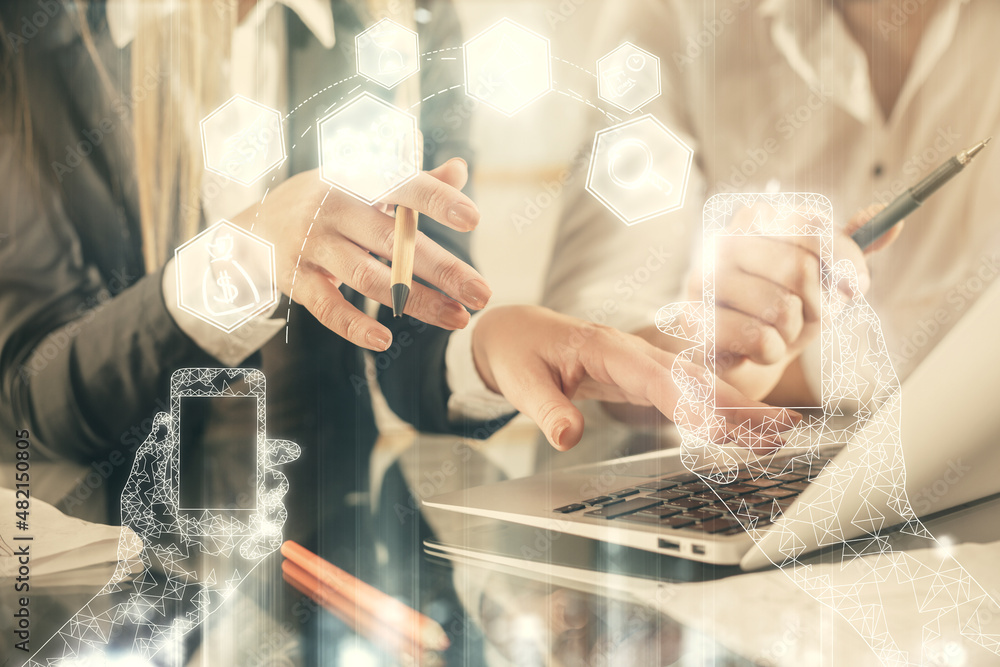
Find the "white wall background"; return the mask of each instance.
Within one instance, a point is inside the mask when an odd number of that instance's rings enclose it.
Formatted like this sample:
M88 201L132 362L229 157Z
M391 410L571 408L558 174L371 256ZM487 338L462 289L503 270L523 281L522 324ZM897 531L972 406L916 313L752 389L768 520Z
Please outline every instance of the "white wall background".
M555 178L567 165L582 141L589 142L582 134L586 106L553 91L510 119L484 106L477 107L472 118L473 145L477 152L475 180L476 199L484 218L474 236L474 256L478 266L495 290L494 304L538 302L541 295L541 285L560 208L560 201L546 208L528 225L516 225L513 216L526 212L527 200L535 200L544 190L542 185ZM589 39L602 0L456 0L467 40L505 16L551 39L555 87L567 86L567 72L573 68L557 59L572 62L593 72L595 64L589 62Z

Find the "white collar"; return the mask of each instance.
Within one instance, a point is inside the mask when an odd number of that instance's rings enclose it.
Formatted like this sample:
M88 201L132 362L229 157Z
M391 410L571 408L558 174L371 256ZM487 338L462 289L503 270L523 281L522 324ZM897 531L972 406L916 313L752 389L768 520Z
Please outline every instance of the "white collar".
M294 11L322 45L328 49L335 45L335 34L332 10L329 0L259 0L238 27L256 26L263 22L268 12L275 4L282 4ZM109 0L107 4L107 18L110 34L115 45L119 48L123 48L134 40L136 16L134 0ZM167 3L168 11L172 3Z
M798 0L762 0L757 10L760 16L771 19L771 39L793 69L815 90L822 90L863 123L870 120L876 103L871 89L866 56L847 31L841 15L827 2L815 3L811 6ZM928 28L914 61L913 67L894 110L894 114L905 107L935 61L954 38L960 8L971 0L945 0L946 4Z
M792 9L796 7L802 9L801 0L761 0L757 10L760 15L771 17L779 15L783 15L787 16ZM969 0L950 0L962 4L969 2Z

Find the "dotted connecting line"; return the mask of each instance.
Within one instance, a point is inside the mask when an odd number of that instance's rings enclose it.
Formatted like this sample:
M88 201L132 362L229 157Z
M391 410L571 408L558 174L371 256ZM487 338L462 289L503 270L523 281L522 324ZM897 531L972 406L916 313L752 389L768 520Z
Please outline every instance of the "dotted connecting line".
M418 58L423 58L425 61L429 62L434 60L431 55L450 51L463 49L465 47L449 47L440 49L421 54ZM457 61L458 58L451 56L447 57L439 57L438 60L445 61Z
M420 54L420 57L430 56L435 54L440 53L458 50L463 50L465 46L454 46L435 50Z
M573 100L584 103L586 105L594 109L616 123L622 120L616 116L611 112L604 109L596 105L588 99L584 98L574 91L567 89L566 91L560 90L554 88L553 91L558 94Z
M309 239L317 218L333 189L332 185L327 191L316 210L313 217L313 222L311 222L304 236L293 272L292 279L288 294L289 304L286 314L285 333L285 343L288 344L289 340L289 330L291 307L293 300L294 287L303 254Z
M552 60L558 61L569 65L587 74L587 75L596 79L596 74L570 61L557 57L553 56Z
M411 110L419 106L423 103L429 100L437 95L442 94L460 88L464 88L464 83L462 84L457 84L428 95L419 101L412 104L407 110Z
M359 74L358 73L331 84L317 91L313 94L305 99L287 113L283 120L287 120L293 113L313 99L327 91L343 83L359 76Z

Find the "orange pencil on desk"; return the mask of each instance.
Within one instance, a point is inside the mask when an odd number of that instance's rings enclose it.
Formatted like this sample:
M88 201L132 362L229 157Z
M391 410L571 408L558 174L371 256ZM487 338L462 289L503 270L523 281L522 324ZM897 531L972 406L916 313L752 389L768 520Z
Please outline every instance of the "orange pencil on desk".
M348 599L326 586L290 560L285 560L282 564L282 572L285 580L295 588L344 622L358 634L371 641L378 640L384 641L403 653L419 654L424 647L415 644L410 639L372 615Z
M325 598L337 611L333 613L350 613L352 608L378 620L382 624L392 628L406 639L423 650L444 651L450 643L444 631L438 623L383 592L343 571L312 552L292 541L286 541L281 548L282 555L295 566L322 586L321 595L312 598L322 605ZM297 576L299 582L308 588L309 580L304 580L300 573L293 569L292 574ZM348 603L344 606L334 596L342 597ZM363 618L358 625L365 622Z

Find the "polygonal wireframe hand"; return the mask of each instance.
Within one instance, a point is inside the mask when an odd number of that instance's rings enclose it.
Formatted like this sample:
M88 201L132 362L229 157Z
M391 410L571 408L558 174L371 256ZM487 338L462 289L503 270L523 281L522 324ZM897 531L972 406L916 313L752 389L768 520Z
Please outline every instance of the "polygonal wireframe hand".
M262 428L257 431L257 506L245 521L212 509L179 510L179 468L180 452L179 396L240 396L257 398L258 420L263 420L264 375L259 371L243 369L182 369L173 374L171 385L171 414L157 413L150 434L139 448L121 499L124 530L119 545L119 563L111 580L48 641L28 664L32 666L109 665L124 657L150 662L155 655L181 655L183 637L215 611L262 560L280 547L287 511L282 501L289 488L287 477L277 468L298 458L301 449L291 441L265 439ZM108 648L113 639L131 637L131 646ZM232 379L245 381L236 388L229 386ZM134 572L142 572L136 579L127 580Z
M832 284L849 284L853 297L833 292L823 296L832 331L829 376L830 394L822 417L797 426L798 433L786 434L789 450L760 455L760 443L774 437L774 431L744 428L738 443L719 444L713 441L715 414L709 377L691 372L690 361L705 349L705 311L712 303L690 302L670 304L659 311L656 324L663 333L692 342L672 367L674 379L682 393L675 418L682 440L682 458L688 469L715 483L731 483L739 470L749 472L751 478L764 479L793 471L816 476L817 455L825 446L844 445L845 452L827 464L784 516L777 500L765 511L742 504L732 514L760 548L804 591L842 616L862 637L885 665L934 664L937 643L949 622L963 636L1000 656L1000 636L984 633L984 613L991 598L944 548L935 567L905 551L894 550L888 538L893 526L904 523L900 530L933 548L941 546L914 513L905 493L905 473L900 434L901 389L889 357L879 319L860 291L854 265L843 260L832 267ZM897 646L889 630L886 615L879 601L889 586L904 586L913 592L913 614L925 619L920 656L915 656ZM813 548L845 543L840 570L800 563L808 540ZM860 511L845 517L839 510L845 497L860 496Z

